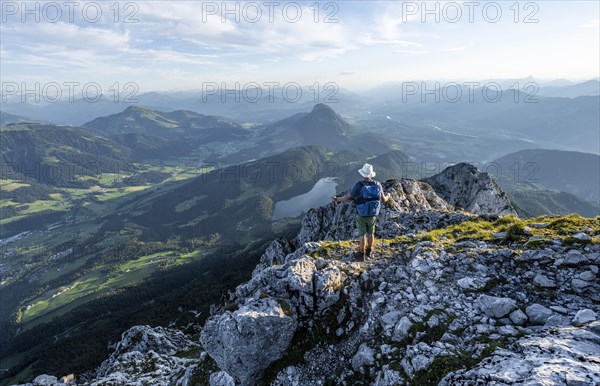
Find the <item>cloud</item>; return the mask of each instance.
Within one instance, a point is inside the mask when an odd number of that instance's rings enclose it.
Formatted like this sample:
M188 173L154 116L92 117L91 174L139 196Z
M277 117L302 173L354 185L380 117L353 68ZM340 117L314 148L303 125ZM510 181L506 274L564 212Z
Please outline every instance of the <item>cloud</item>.
M4 26L2 33L4 41L16 46L20 46L33 52L40 52L53 51L57 49L76 51L84 51L121 50L126 49L129 45L130 38L128 30L120 31L106 28L94 27L82 27L75 24L71 24L63 22L55 23L20 23Z
M420 55L427 54L430 52L428 51L410 50L395 50L394 53L397 53L403 55Z
M151 29L151 33L170 41L185 41L199 48L211 51L239 54L244 53L262 54L283 56L308 61L316 61L341 55L347 52L366 46L419 47L420 43L404 39L398 28L399 22L394 18L379 12L372 16L376 19L365 24L363 20L340 17L340 23L323 23L326 12L322 12L315 23L315 11L307 6L302 6L299 20L292 22L285 16L281 5L274 8L272 21L269 17L267 8L262 9L262 15L255 24L249 21L257 17L253 7L248 8L251 12L238 11L239 15L223 14L222 5L215 3L210 12L205 12L207 6L191 2L174 2L147 2L140 7L140 18L143 22L142 30ZM288 15L295 13L289 10ZM237 15L239 22L234 21Z
M454 52L463 51L468 47L466 46L458 46L460 47L455 47L442 49L442 51L450 52Z
M140 72L142 67L172 67L209 66L211 71L217 71L217 67L230 68L242 62L254 63L256 71L283 60L298 60L308 62L320 62L368 47L386 47L409 51L424 47L416 39L420 35L406 32L395 17L399 8L385 5L390 12L378 12L367 6L369 13L350 11L343 15L344 8L337 15L338 23L324 23L322 19L330 13L322 9L316 23L314 10L302 4L302 16L296 23L282 17L281 6L276 8L272 22L264 8L259 22L253 23L248 20L257 16L252 9L237 22L234 15L206 12L204 3L183 1L155 2L137 2L136 23L115 23L107 9L104 18L96 23L68 24L62 21L57 23L6 23L2 25L3 45L3 64L7 59L13 64L22 64L29 67L42 67L65 71L72 67L93 73L100 68L103 73L130 71ZM223 3L213 3L222 8ZM338 7L353 7L345 4Z
M599 28L600 26L600 19L595 19L590 21L589 21L579 26L581 28Z
M343 71L339 73L340 75L345 76L355 75L358 73L355 71Z

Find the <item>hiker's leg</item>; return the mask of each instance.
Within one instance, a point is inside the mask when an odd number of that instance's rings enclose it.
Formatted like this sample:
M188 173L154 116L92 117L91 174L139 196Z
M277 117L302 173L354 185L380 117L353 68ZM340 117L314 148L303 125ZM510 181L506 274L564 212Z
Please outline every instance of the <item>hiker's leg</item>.
M374 234L372 233L367 235L367 248L371 250L374 242Z
M359 250L363 252L365 251L365 236L367 233L367 228L365 220L365 218L361 216L357 215L356 219L356 223L359 236Z
M367 221L366 220L367 238L367 247L368 249L372 249L374 238L375 227L376 217L372 216L374 217L369 217Z

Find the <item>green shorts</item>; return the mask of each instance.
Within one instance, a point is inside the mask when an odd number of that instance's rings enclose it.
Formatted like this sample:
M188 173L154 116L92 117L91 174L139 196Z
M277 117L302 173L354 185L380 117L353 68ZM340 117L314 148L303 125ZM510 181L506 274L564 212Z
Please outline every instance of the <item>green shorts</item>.
M357 214L356 217L356 223L358 232L360 238L366 234L370 234L368 235L374 234L375 229L376 217L372 216L364 217Z

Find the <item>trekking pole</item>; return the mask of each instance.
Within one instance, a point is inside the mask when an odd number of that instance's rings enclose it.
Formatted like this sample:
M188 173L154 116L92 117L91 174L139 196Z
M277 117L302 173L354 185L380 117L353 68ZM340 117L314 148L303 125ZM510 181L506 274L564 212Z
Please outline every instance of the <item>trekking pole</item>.
M386 207L384 205L384 221L381 228L381 233L382 231L381 238L381 253L383 257L384 255L384 242L383 225L387 223L388 211Z

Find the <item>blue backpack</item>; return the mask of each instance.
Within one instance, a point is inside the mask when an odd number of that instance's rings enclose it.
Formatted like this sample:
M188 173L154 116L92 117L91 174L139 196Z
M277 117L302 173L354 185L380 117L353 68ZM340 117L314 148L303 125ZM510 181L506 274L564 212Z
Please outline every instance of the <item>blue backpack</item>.
M359 215L364 217L371 216L375 216L379 214L381 204L380 202L380 198L382 191L382 186L374 181L370 182L364 181L359 181L362 186L359 194L357 199L357 203L356 207Z

